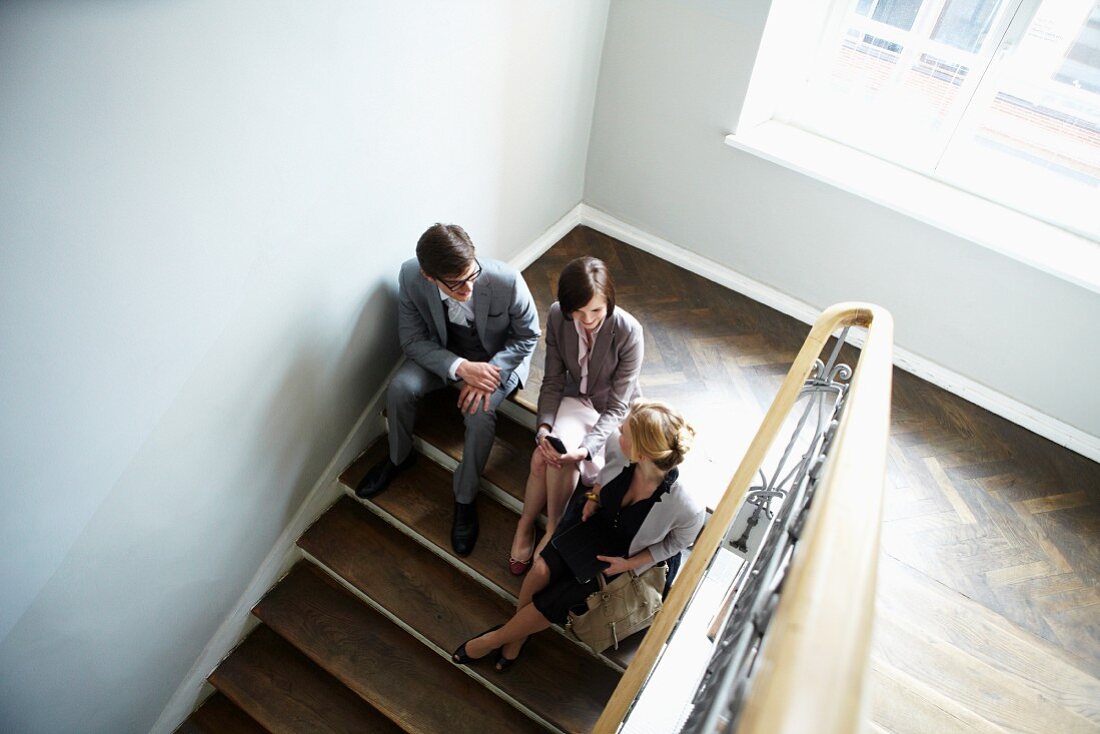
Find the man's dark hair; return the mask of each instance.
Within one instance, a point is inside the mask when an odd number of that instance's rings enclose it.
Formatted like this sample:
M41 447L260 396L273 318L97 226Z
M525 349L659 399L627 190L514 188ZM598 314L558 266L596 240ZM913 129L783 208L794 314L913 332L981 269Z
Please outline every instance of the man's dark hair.
M615 307L615 290L613 280L605 264L599 259L587 255L568 262L561 272L558 284L557 297L563 315L570 321L572 312L584 307L598 293L607 300L607 316L610 317Z
M416 249L417 258L421 268L425 273L434 278L460 277L475 259L475 248L469 236L462 227L457 225L436 223L427 229L419 238Z

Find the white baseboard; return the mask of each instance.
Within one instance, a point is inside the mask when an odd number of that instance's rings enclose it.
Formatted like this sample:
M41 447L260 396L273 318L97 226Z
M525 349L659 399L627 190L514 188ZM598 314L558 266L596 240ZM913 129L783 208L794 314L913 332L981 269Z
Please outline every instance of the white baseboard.
M509 259L509 264L521 271L525 269L582 222L582 211L589 207L580 202L551 226L533 242L518 253Z
M902 347L894 346L894 364L898 367L1075 452L1093 461L1100 462L1100 437L1094 436L1018 401ZM582 203L580 207L580 223L650 253L808 324L812 324L821 311L817 308L739 273L723 265L626 223L596 208ZM861 335L853 334L850 340L857 345L862 343Z
M820 313L819 309L741 274L725 266L682 247L643 231L591 206L582 204L581 223L605 234L665 260L806 323L812 324Z
M384 431L384 422L381 413L386 387L396 370L396 366L370 401L336 454L280 536L233 609L210 640L152 728L150 734L170 734L192 712L205 696L205 680L222 660L249 632L255 624L251 617L251 610L262 597L289 569L302 556L295 542L323 511L333 503L343 491L338 477L352 461Z

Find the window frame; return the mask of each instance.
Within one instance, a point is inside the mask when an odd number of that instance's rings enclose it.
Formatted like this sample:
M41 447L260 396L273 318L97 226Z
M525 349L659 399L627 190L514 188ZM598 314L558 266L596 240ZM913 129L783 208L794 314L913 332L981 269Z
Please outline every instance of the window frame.
M826 36L818 32L842 3L808 8L798 0L773 0L747 89L733 130L724 140L728 146L824 182L1100 294L1100 238L1043 219L1033 213L992 200L952 182L898 164L787 121L784 112L790 85L798 84L801 70L814 59ZM789 48L800 40L814 42L791 64ZM1017 10L1034 14L1041 0L1022 0ZM1006 38L1013 43L1019 41L1014 34ZM1025 33L1031 18L1020 26Z
M909 31L872 19L874 4L866 17L853 13L851 0L831 0L822 15L821 32L815 35L811 50L795 56L790 63L795 68L772 103L769 118L854 148L1040 219L1089 239L1100 240L1100 227L1092 226L1092 218L1078 206L1065 205L1071 199L1086 199L1089 193L1071 185L1066 179L1052 177L1052 187L1065 187L1066 196L1046 200L1036 199L1031 192L1017 191L1005 186L995 177L982 177L961 164L968 158L978 158L980 153L971 142L977 122L999 91L1005 66L994 69L1023 40L1044 0L1006 0L997 10L977 52L959 50L929 38L949 0L924 0ZM853 112L829 112L838 107L820 90L827 85L820 79L832 65L838 41L847 27L856 27L860 35L870 35L900 45L904 49L890 68L890 87L883 98L865 108L866 116ZM914 118L914 127L905 126L906 117L890 111L889 100L906 96L899 79L912 71L923 56L967 66L968 72L934 131L927 130L922 119ZM1023 176L1035 171L1003 156L992 163L1020 169Z

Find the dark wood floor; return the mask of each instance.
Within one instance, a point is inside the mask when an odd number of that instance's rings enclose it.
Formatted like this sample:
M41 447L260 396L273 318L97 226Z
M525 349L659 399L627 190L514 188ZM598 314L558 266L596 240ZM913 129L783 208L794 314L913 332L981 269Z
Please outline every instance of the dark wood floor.
M873 728L884 731L1098 731L1100 720L1100 466L903 371L895 370L873 661ZM547 313L561 266L576 256L589 253L606 261L616 279L619 304L638 317L645 329L646 356L641 380L644 394L679 405L700 432L699 444L685 469L685 479L710 497L723 490L810 327L727 289L588 228L576 228L524 272L542 314ZM534 401L541 380L542 344L523 398Z

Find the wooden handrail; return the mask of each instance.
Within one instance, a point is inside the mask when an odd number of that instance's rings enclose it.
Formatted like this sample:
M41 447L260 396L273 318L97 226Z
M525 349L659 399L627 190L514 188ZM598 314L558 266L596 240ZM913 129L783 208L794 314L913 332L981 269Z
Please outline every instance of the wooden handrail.
M738 728L738 732L813 732L828 734L854 731L858 728L871 632L892 375L892 319L885 309L866 303L839 303L825 310L814 324L736 472L691 553L669 595L593 730L595 734L614 734L644 684L740 508L754 476L766 456L829 337L839 328L861 325L869 330L851 381L839 427L823 471L806 526L791 563L780 600L757 660L757 669Z

